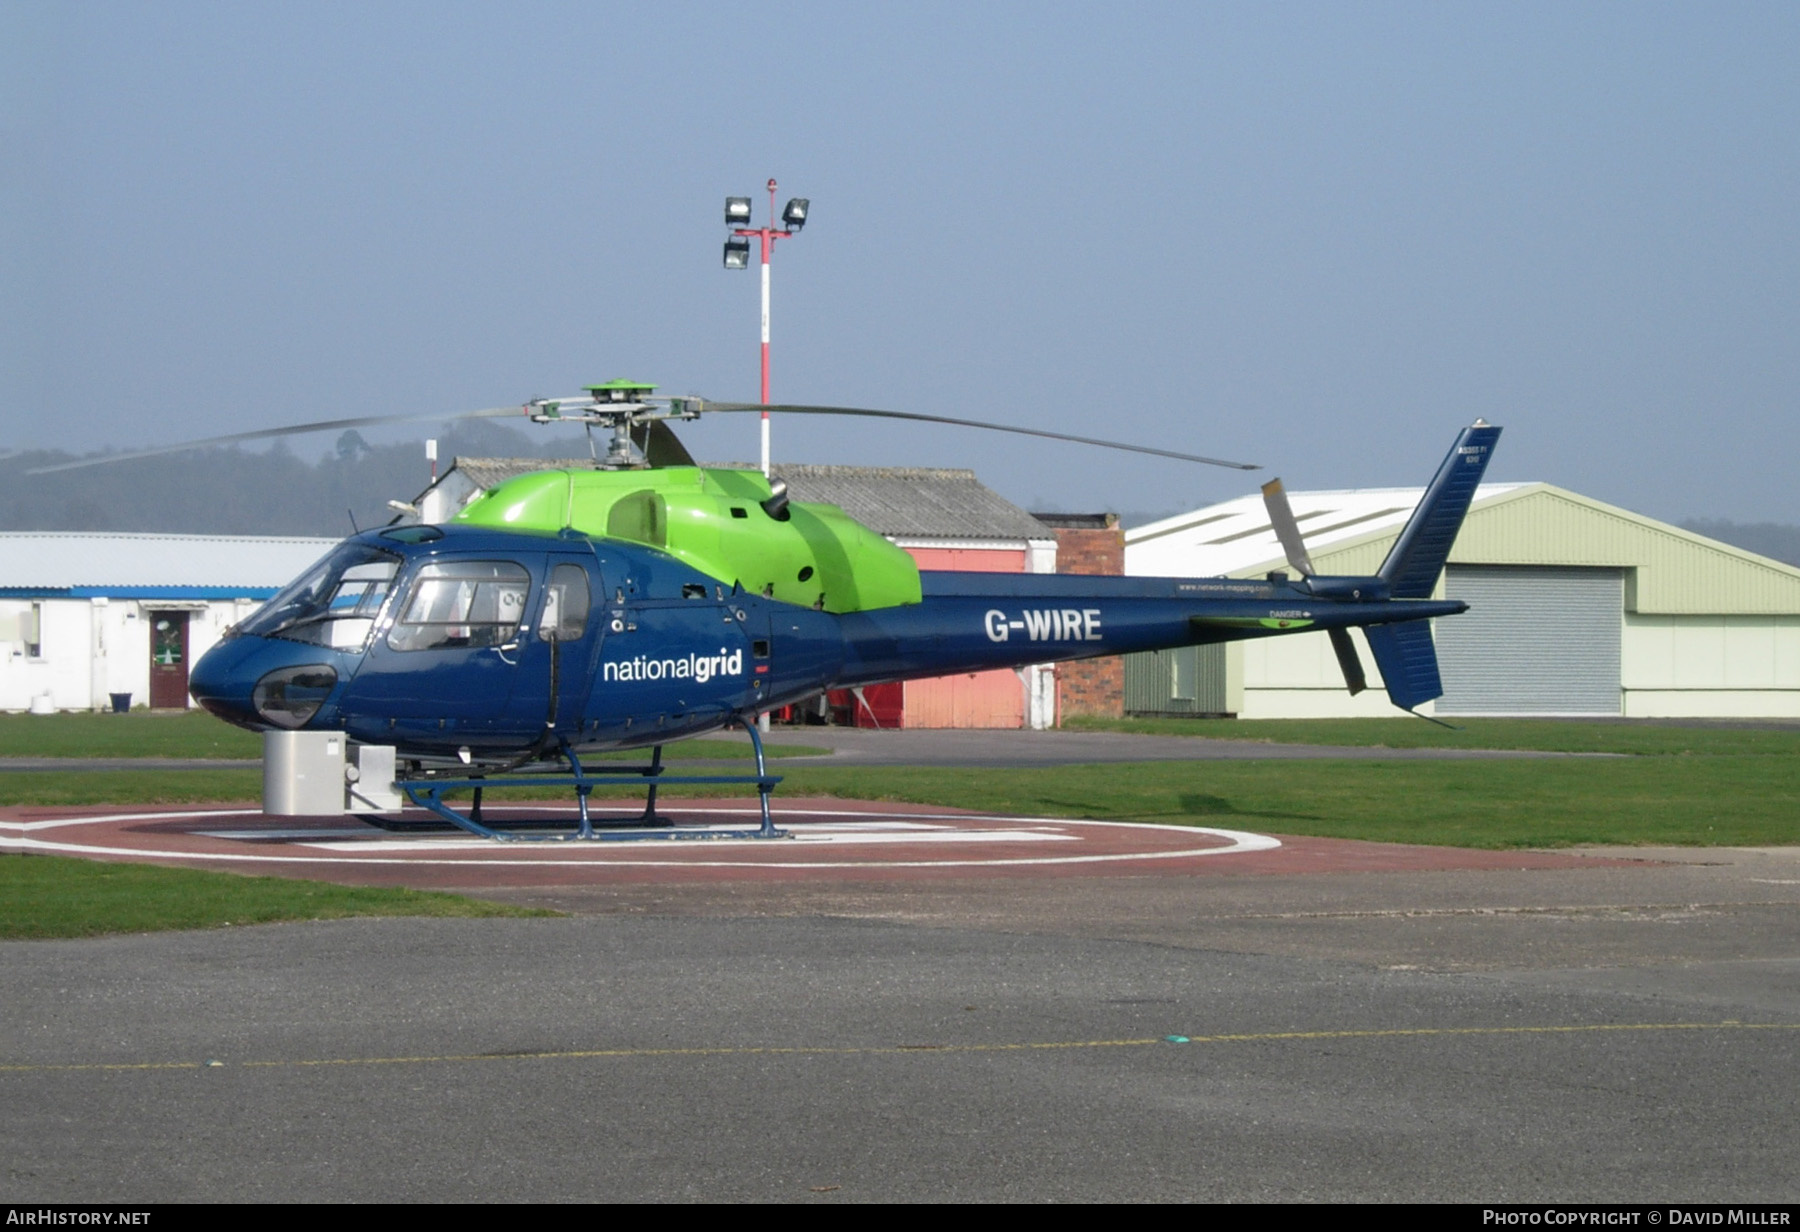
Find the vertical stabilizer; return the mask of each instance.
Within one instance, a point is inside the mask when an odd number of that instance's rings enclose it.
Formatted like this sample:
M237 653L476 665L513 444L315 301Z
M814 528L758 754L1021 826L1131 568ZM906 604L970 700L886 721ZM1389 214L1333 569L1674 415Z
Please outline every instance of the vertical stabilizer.
M1420 620L1366 627L1364 631L1390 699L1394 705L1409 711L1442 695L1443 691L1429 621Z
M1501 430L1479 419L1461 433L1379 570L1379 576L1389 581L1393 598L1430 599Z

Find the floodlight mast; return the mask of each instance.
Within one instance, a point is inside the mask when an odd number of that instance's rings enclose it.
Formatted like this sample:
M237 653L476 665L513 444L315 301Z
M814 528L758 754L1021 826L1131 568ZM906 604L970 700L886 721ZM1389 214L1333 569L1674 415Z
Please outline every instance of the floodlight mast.
M748 240L752 237L759 239L761 263L761 367L760 402L766 406L770 401L770 256L776 240L797 234L804 226L810 206L809 199L791 198L781 215L782 227L776 227L775 198L778 183L771 177L766 186L769 197L768 224L761 228L750 227L750 199L746 197L726 198L726 224L732 227L732 237L725 243L724 264L727 269L747 268L748 261ZM766 477L771 473L769 416L766 410L760 416L761 448L761 468Z

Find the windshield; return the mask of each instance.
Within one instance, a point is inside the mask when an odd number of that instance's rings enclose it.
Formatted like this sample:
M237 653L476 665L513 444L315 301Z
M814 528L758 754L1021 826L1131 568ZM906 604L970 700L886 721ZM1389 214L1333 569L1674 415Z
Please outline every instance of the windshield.
M359 650L366 644L401 561L395 555L364 544L347 543L340 546L250 616L237 629L241 634L281 638L339 649Z

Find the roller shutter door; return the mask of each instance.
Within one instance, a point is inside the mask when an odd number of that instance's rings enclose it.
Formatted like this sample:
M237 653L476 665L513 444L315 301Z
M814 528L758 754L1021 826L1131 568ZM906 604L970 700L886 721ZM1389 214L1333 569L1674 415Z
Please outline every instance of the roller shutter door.
M1621 649L1623 570L1597 568L1451 565L1445 579L1446 597L1469 602L1471 611L1435 622L1444 694L1435 708L1440 714L1571 715L1619 715L1621 708Z

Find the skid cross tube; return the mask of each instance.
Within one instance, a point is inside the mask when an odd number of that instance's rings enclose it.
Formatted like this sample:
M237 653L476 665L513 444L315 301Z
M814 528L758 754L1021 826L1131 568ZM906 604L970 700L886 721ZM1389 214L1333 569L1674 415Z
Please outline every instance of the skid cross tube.
M575 752L566 745L559 751L571 766L569 776L531 775L505 778L481 777L401 781L397 783L414 805L475 836L496 841L586 841L683 840L786 837L788 832L774 827L768 798L782 777L768 774L765 751L753 718L739 723L751 736L757 771L754 775L667 775L662 760L662 746L655 746L650 765L584 767ZM657 790L662 785L753 785L758 789L761 823L758 829L681 828L656 813ZM572 785L576 792L578 815L575 833L526 834L489 825L482 818L483 795L486 790L519 787ZM596 823L590 813L589 794L608 775L638 775L648 781L646 810L637 817L614 823ZM445 792L469 789L474 794L468 813L459 812L443 799Z

